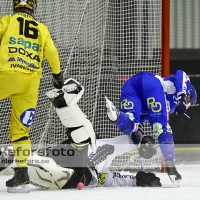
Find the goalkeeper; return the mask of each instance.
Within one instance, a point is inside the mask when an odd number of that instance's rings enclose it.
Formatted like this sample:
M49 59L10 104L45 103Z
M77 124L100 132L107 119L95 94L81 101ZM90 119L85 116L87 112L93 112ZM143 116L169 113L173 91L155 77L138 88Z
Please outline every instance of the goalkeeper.
M56 111L63 125L67 128L67 133L68 139L61 144L48 150L45 156L40 156L34 152L29 158L28 163L28 172L31 184L43 189L68 189L77 187L77 183L82 182L85 186L90 187L101 186L105 187L114 186L142 186L159 187L161 186L160 179L152 173L146 173L142 171L138 172L135 177L132 173L132 175L124 175L119 172L113 172L109 170L110 165L114 158L131 150L136 149L140 146L133 143L132 139L129 135L125 135L109 139L100 139L96 140L94 131L90 122L82 112L77 104L84 92L84 88L75 79L68 79L61 90L54 89L54 90L47 92L47 96L49 97L56 109ZM13 151L8 149L3 150L1 156L1 161L2 165L0 174L4 174L8 172L12 174L15 166L15 162L11 163L14 159L12 155L9 151Z
M173 134L170 126L168 123L168 115L174 112L178 115L183 115L192 104L196 104L197 98L195 87L192 86L189 78L185 72L181 70L177 70L173 77L167 77L161 78L160 76L150 73L142 72L133 76L127 80L121 90L120 105L120 109L117 110L113 103L106 98L107 115L111 121L115 123L121 132L137 137L137 131L140 124L147 120L149 121L154 133L157 137L165 162L167 172L170 179L175 185L179 186L182 178L176 169L175 164L175 154Z
M46 58L50 66L53 77L53 85L57 88L61 88L63 84L63 81L58 52L51 38L49 30L46 26L35 19L33 15L37 5L36 0L13 0L13 5L14 15L6 15L0 18L0 73L0 100L9 98L12 106L11 111L10 129L9 138L11 141L14 149L16 162L15 175L10 180L6 181L7 191L13 193L21 187L21 192L29 192L29 179L27 171L27 161L30 154L24 152L31 152L31 142L29 136L30 127L33 121L38 97L38 92L42 71L42 64L43 58Z
M88 144L82 145L82 148L77 148L77 144L69 140L63 142L63 144L56 146L52 149L48 149L48 154L45 156L40 156L33 152L29 158L27 165L28 167L28 173L31 184L41 189L49 190L72 189L77 188L77 183L82 182L85 187L120 187L124 186L129 187L161 187L160 179L153 173L146 173L142 170L135 174L128 174L117 171L110 171L109 168L114 158L124 153L137 148L137 145L134 145L131 137L127 135L123 135L115 138L105 139L97 139L97 150L95 154L91 153L91 148L88 148ZM0 175L9 174L14 174L15 163L12 154L12 149L7 148L3 150L0 158L1 166L0 171Z

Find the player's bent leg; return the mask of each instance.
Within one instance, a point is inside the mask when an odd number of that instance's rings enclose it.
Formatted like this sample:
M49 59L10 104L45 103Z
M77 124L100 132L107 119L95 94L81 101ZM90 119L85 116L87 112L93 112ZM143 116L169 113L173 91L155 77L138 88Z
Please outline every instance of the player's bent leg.
M180 182L182 179L181 175L178 172L175 166L175 152L174 141L173 137L171 133L161 133L163 134L159 135L158 140L162 154L164 158L166 167L167 173L170 179L175 185L179 187L180 186Z
M25 167L28 165L26 164L29 156L30 156L31 150L31 142L29 137L25 136L25 137L20 138L16 140L12 141L13 149L15 155L16 163L17 167Z

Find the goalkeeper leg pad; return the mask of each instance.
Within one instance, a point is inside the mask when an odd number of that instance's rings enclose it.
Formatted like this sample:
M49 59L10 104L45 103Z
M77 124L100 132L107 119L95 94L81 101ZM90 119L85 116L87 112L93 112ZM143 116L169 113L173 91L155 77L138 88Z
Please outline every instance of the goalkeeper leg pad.
M31 184L41 189L45 189L54 190L63 189L64 186L70 181L74 171L73 169L65 168L62 167L57 165L55 162L52 163L50 158L50 162L46 164L36 165L29 165L29 171L28 173L30 178Z
M77 103L81 98L84 92L84 88L79 82L74 79L70 78L65 81L63 86L61 90L57 90L55 89L47 92L46 94L49 98L52 103L56 108L57 113L63 125L67 128L71 128L75 129L71 132L71 137L75 143L79 143L87 140L90 139L91 144L93 153L97 152L96 151L96 137L91 123L79 107Z
M93 127L91 123L86 117L79 107L78 104L74 104L76 105L67 106L60 108L56 108L56 111L62 123L66 128L69 128L73 131L70 131L70 135L68 135L72 140L73 142L77 143L81 143L88 140L89 139L90 141L93 153L97 152L96 151L96 138L95 133L93 129Z
M61 189L63 189L64 185L68 183L73 175L74 174L74 170L73 169L65 168L59 166L55 168L54 166L51 170L52 171L50 171L55 183L56 183L57 186Z

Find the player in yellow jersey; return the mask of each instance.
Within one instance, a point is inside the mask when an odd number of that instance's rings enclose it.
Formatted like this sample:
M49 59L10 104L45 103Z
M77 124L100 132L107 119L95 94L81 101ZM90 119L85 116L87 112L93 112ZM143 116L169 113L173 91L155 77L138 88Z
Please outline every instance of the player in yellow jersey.
M42 71L42 62L43 58L46 58L50 66L53 77L53 84L55 88L60 89L63 85L63 76L60 67L58 52L52 40L47 27L34 19L33 14L36 8L37 4L36 0L13 0L14 16L6 15L0 18L0 96L0 100L7 98L11 100L12 109L9 138L11 140L14 150L17 166L15 169L15 176L6 182L7 190L9 192L29 192L29 180L26 163L31 151L31 142L29 136L30 127L34 117L38 96L38 88L39 88Z

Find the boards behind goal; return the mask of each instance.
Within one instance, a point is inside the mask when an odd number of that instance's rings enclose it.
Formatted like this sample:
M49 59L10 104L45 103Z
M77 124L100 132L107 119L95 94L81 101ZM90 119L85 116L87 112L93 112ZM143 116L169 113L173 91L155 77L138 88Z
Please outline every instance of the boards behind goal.
M162 20L162 0L72 0L59 0L52 2L48 0L40 0L37 7L35 17L40 21L47 25L52 35L52 37L59 51L60 59L65 79L72 77L80 82L85 88L85 93L79 105L91 121L94 127L95 133L103 138L114 137L121 134L115 126L111 124L106 115L104 96L107 96L115 105L119 105L119 98L121 87L126 79L132 75L142 71L153 72L157 74L161 74ZM47 91L53 89L51 72L46 61L43 61L43 76L40 87L38 104L34 121L30 134L33 146L36 149L40 147L52 146L60 143L66 139L65 129L56 114L55 110L45 95ZM1 110L0 116L1 136L1 144L9 144L7 137L9 131L10 103L7 99L0 102ZM129 169L138 168L140 165L137 152L130 152L114 160L112 165L112 169ZM0 11L0 17L6 13L12 13L12 1L2 0ZM150 168L160 166L160 152L152 159L148 160L144 160L145 167ZM150 127L146 123L144 131L148 134L152 134Z

